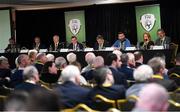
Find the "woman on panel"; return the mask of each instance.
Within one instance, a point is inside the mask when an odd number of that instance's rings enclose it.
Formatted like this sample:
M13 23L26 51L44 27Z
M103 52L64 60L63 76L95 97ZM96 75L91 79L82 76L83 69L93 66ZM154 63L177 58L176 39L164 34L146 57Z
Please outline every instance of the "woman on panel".
M143 35L143 42L140 43L141 48L146 49L150 49L152 45L153 46L155 44L153 43L155 42L151 41L151 37L149 33L147 32L146 31Z

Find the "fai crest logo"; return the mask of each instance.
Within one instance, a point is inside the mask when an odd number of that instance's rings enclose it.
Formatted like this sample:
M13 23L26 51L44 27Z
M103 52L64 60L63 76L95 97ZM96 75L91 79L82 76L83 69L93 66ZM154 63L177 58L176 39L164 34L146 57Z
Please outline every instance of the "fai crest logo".
M156 18L155 17L153 14L145 14L141 16L141 18L140 22L142 26L145 30L149 32L149 30L150 32L153 27L154 27Z
M70 30L73 35L77 35L80 30L81 24L79 19L71 19L69 22L69 26Z

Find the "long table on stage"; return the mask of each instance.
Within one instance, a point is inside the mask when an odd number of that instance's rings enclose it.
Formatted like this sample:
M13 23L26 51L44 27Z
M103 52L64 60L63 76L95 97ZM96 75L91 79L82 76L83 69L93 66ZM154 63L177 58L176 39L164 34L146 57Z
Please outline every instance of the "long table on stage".
M168 49L163 49L165 50L139 50L138 51L141 51L143 53L144 59L144 63L147 63L149 59L153 58L155 56L159 55L164 54L166 58L166 64L169 65L172 57L172 52L173 54L172 50ZM8 58L10 65L11 68L15 68L15 60L18 55L22 53L0 53L0 56L6 56L4 57ZM77 55L77 62L78 60L81 64L83 68L85 66L87 65L85 61L85 54L88 52L82 51L70 51L73 52ZM106 56L113 51L92 51L90 52L94 52L96 56L102 56L105 60L106 58ZM66 58L66 55L71 52L46 52L46 54L50 53L55 55L55 57L62 56L65 58ZM133 51L121 51L124 52L133 52L137 51L138 50L135 50Z

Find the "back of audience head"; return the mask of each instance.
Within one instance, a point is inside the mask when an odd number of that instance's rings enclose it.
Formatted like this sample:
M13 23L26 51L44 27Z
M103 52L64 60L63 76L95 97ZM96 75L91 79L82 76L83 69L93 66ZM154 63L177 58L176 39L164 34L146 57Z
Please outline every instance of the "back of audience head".
M5 69L9 69L9 65L10 66L7 58L3 56L1 56L0 59L0 68Z
M93 62L93 66L94 68L103 67L104 65L104 58L102 56L98 56L94 58Z
M166 63L165 65L165 60L159 57L155 57L153 58L148 61L148 65L153 69L154 74L158 74L163 75L164 73L165 67Z
M115 49L112 53L116 54L119 58L121 57L122 53L121 51L116 49L116 51Z
M47 57L47 61L53 61L54 63L55 59L55 56L52 54L47 54L46 57Z
M36 60L39 61L44 64L45 63L47 62L47 58L45 53L38 53L36 57Z
M73 65L68 65L67 67L62 70L61 75L59 80L63 82L70 81L78 85L80 84L80 72L79 68Z
M153 84L149 84L144 87L143 88L140 92L139 95L139 99L136 104L136 108L139 108L144 110L145 111L167 111L169 105L168 102L168 93L165 88L160 85L152 83Z
M76 61L77 57L76 58L76 54L72 53L68 53L70 54L67 54L66 59L67 57L68 62L71 63L75 61Z
M29 66L25 68L23 72L23 77L25 81L28 80L36 82L40 81L39 80L39 75L37 69L33 66Z
M135 57L133 53L127 53L128 57L129 57L128 64L130 66L134 66L135 68Z
M85 57L85 61L86 61L88 65L92 65L94 58L96 57L94 53L90 52L89 52L87 53L86 53Z
M146 65L142 65L140 66L136 69L134 71L133 75L135 80L139 82L143 82L148 80L148 79L152 78L153 72L152 68L150 66Z
M106 62L105 60L106 64L106 65L115 67L116 68L120 67L121 65L120 59L118 58L116 54L110 53L112 54L109 54L106 58Z
M23 91L15 91L7 97L5 104L4 110L7 111L11 111L15 112L18 111L16 112L21 111L25 111L26 109L26 107L29 95L27 92Z
M28 51L28 55L31 61L31 64L33 64L36 59L36 58L38 51L34 49Z
M98 68L93 71L93 75L96 82L98 86L102 86L104 84L114 84L114 80L111 70L107 67L100 67Z
M125 53L121 55L121 60L122 64L127 65L128 63L129 58L127 54Z
M17 64L18 62L19 67L23 67L23 68L29 65L30 65L30 61L28 55L24 54L20 54L17 59Z
M53 74L57 74L57 69L54 62L50 61L47 61L44 65L42 69L42 72L40 73L44 74L48 73Z
M62 69L66 67L67 66L67 62L65 58L63 57L57 57L55 60L55 64L58 69Z
M136 51L135 53L134 51L135 61L139 61L143 62L143 56L142 52L138 51Z

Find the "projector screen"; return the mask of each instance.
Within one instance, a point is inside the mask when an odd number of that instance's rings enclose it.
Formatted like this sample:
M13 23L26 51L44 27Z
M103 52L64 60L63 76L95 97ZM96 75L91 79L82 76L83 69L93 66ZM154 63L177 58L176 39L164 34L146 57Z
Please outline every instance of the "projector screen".
M11 22L10 9L0 9L0 49L5 49L7 46L9 42L8 41L10 37L11 39Z

